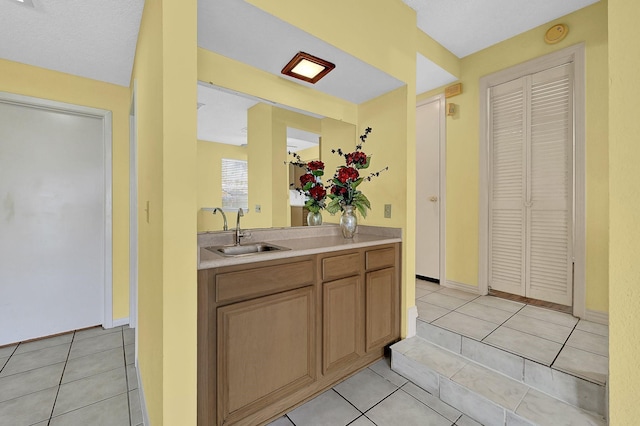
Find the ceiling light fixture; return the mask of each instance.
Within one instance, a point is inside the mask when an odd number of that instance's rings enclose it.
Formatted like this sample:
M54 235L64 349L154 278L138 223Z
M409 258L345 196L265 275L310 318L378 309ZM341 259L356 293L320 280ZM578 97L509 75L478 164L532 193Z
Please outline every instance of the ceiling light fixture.
M327 61L304 52L298 52L281 71L284 74L314 84L335 68L334 64Z

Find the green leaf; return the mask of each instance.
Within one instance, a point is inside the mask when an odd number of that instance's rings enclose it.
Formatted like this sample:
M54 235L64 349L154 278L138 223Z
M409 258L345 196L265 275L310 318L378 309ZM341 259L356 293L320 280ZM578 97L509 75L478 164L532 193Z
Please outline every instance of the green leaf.
M312 173L314 176L320 177L318 176L322 176L324 175L324 171L322 170L316 170L312 171Z
M341 201L337 198L334 198L326 207L326 209L329 213L333 215L341 210L340 204L339 201Z
M352 183L352 188L356 188L357 186L361 184L364 179L364 177L363 179L362 177L358 179Z
M313 186L313 182L307 182L303 187L302 189L305 191L309 191L312 187Z

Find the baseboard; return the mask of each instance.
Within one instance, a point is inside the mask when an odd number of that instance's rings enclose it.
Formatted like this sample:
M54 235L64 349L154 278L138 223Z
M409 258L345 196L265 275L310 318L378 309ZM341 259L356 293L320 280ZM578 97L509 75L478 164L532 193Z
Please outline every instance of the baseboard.
M417 306L414 305L408 308L407 313L407 334L406 338L414 337L417 333L417 324L416 322L418 318L418 313Z
M463 291L470 292L475 294L479 294L478 288L477 286L461 283L454 281L450 280L446 280L446 282L440 284L446 287L451 288Z
M112 327L117 327L130 324L129 323L129 317L125 317L125 318L114 319L112 322Z
M587 309L585 312L585 315L583 319L593 322L605 325L609 325L609 316L608 312L604 312L591 310Z
M141 376L139 365L136 365L137 378L138 382L138 390L140 401L140 405L142 413L143 423L144 426L150 426L150 422L148 413L147 408L146 400L144 392L143 383Z

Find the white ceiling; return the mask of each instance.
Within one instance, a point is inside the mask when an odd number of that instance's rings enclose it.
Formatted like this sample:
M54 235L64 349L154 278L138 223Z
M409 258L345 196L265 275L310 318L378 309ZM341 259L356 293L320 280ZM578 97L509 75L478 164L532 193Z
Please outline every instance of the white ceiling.
M0 58L128 87L130 81L144 0L110 0L106 1L66 0L33 0L34 7L25 6L13 0L0 0Z
M34 8L22 5L14 0L0 0L0 58L129 87L144 0L33 0ZM360 103L401 86L402 82L293 26L286 23L241 0L198 0L198 44L205 48L280 76L280 70L297 51L305 51L335 63L337 68L315 85L292 79L298 83L355 103ZM417 26L458 57L463 57L596 2L599 0L401 0L417 11ZM417 54L417 94L455 81L457 77L450 74L428 59ZM232 101L227 100L224 108L217 108L219 114L230 114ZM204 123L197 133L207 139L207 129L215 126ZM216 110L209 100L205 109ZM227 118L223 123L235 123L233 119ZM230 133L239 131L235 124L233 129ZM243 106L238 109L245 113L247 109Z
M487 1L457 0L402 0L416 11L418 27L427 34L457 56L461 58L524 32L599 1L600 0L491 0Z

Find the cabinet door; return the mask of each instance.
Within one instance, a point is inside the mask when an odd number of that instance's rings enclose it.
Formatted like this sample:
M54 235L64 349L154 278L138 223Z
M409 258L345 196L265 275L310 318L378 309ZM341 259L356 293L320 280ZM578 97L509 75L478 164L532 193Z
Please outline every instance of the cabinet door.
M365 297L366 349L367 351L384 346L399 337L399 332L396 318L398 301L395 268L389 268L366 273Z
M360 276L354 276L334 281L323 283L323 375L358 358L362 352L362 290Z
M264 297L222 307L217 309L218 335L218 424L231 423L247 415L272 404L283 397L315 381L315 315L313 286Z

